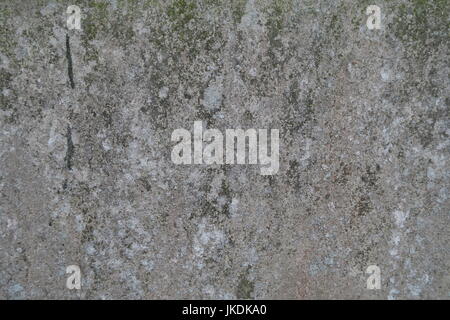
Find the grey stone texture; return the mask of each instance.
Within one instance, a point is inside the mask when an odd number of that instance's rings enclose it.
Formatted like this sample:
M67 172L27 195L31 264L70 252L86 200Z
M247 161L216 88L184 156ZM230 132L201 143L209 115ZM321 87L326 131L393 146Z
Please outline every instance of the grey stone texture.
M234 299L450 299L449 135L449 2L445 0L360 0L273 0L63 1L1 0L0 61L0 299ZM195 120L203 120L206 128L280 129L280 169L276 175L262 176L257 165L175 165L171 160L171 133L178 128L192 129ZM82 290L66 289L66 266L79 264L82 274ZM381 30L368 30L366 8L373 4L381 7ZM67 30L67 5L81 7L81 30ZM367 290L367 266L378 265L381 271L381 290Z

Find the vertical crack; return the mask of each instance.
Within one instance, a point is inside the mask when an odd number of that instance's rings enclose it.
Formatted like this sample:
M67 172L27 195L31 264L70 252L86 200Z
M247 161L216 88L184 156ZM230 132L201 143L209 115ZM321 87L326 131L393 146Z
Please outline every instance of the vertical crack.
M66 34L66 55L68 63L68 74L70 82L71 88L74 89L75 87L73 76L73 66L70 48L70 38L68 34Z
M66 166L69 170L72 170L72 160L74 152L74 147L72 139L72 134L70 126L68 126L67 129L67 149L65 158Z

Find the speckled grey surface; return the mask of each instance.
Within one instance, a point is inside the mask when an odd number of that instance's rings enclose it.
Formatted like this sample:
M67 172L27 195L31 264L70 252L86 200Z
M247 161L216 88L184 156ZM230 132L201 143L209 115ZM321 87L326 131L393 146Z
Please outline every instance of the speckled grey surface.
M349 1L304 0L102 1L35 1L1 0L0 114L0 299L220 298L329 299L450 299L449 135L449 3L445 0ZM263 128L280 130L280 172L264 177L254 165L174 165L171 160L171 132L179 127L191 130L194 120L203 120L207 128ZM372 4L381 6L382 30L367 30L365 8ZM82 8L81 30L67 30L65 9L72 3ZM79 265L82 273L82 290L66 289L66 269L68 265ZM371 264L381 269L381 290L367 290L365 270ZM73 89L69 78L68 62L72 59Z

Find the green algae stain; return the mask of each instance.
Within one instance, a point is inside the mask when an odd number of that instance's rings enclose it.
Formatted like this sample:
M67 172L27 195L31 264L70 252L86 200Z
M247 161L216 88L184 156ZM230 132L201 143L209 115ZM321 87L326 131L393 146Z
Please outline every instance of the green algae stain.
M424 0L413 0L408 4L404 4L400 5L394 18L392 26L396 37L412 50L412 54L416 56L426 55L427 49L431 47L435 47L441 43L448 41L449 35L449 17L450 3L446 0L436 0L432 1Z
M242 18L242 17L245 13L245 8L247 1L248 0L233 0L235 1L231 1L231 12L234 24L239 24Z
M248 280L246 274L242 274L240 277L239 283L236 291L236 295L238 299L252 299L254 294L254 284L252 281Z
M167 14L171 21L175 23L175 29L180 29L186 25L189 21L195 18L195 12L196 6L195 2L187 0L175 0L169 7L167 10Z

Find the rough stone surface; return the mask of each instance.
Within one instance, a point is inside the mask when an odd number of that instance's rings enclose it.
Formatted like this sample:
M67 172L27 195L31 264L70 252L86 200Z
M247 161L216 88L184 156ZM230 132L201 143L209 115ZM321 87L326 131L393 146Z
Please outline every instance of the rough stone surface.
M41 1L1 0L0 61L1 104L0 122L0 299L220 298L273 299L351 298L356 299L446 299L450 298L449 133L449 3L445 0L382 1L326 0L179 0ZM171 160L171 133L178 128L192 129L195 120L203 120L205 126L223 131L228 128L280 129L280 172L264 177L255 165L174 165ZM382 30L367 30L365 8L373 3L382 8ZM82 274L82 290L66 289L66 266L79 264ZM71 3L81 7L81 30L67 30L66 9ZM370 265L381 267L381 290L367 290L365 270Z

